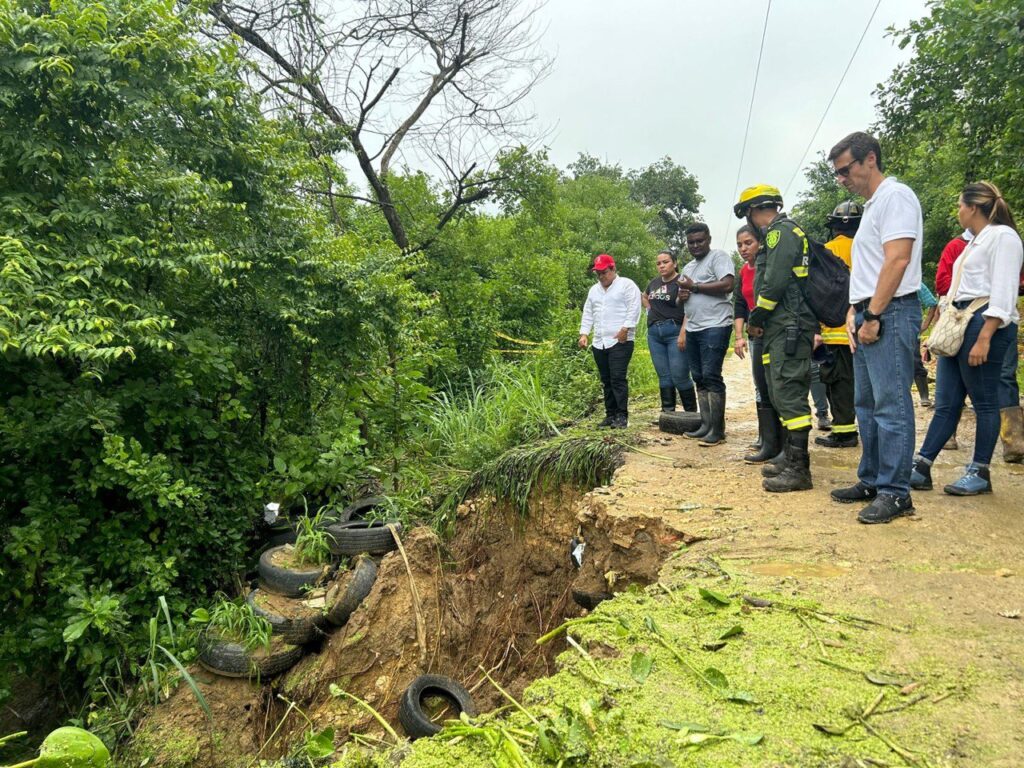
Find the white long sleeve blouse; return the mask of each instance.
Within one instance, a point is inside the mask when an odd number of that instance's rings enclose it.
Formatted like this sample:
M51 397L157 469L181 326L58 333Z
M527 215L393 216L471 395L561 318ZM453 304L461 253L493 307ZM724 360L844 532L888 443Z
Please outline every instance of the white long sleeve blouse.
M982 315L999 319L1002 327L1020 320L1016 305L1021 270L1024 259L1024 245L1019 234L1007 225L991 224L980 231L953 264L953 277L962 266L963 272L954 300L959 301L988 297L990 303Z

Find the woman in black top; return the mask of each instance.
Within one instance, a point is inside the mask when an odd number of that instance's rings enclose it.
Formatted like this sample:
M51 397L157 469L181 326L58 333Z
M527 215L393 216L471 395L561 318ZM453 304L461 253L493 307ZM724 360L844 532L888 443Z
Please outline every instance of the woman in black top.
M662 411L675 411L677 389L685 411L697 411L697 405L693 382L690 373L687 353L680 345L680 338L684 332L684 316L683 305L678 300L679 287L676 255L668 251L663 251L657 255L656 264L659 275L650 281L641 299L647 311L647 340L653 364L658 375Z

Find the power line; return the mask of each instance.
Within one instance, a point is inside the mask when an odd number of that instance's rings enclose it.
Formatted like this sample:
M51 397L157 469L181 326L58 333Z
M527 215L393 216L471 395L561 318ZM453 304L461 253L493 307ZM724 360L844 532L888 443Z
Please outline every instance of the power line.
M799 160L795 171L784 191L783 198L787 197L789 190L799 174L807 154L810 150L849 71L870 26L881 4L881 0L877 0L874 10L869 18L837 85L832 94L810 140L804 150Z
M749 133L753 108L755 101L767 30L772 0L768 0L763 26L753 85L749 103L739 163L734 187L733 200L735 200L738 191ZM729 218L733 213L730 207ZM726 230L730 219L727 219Z

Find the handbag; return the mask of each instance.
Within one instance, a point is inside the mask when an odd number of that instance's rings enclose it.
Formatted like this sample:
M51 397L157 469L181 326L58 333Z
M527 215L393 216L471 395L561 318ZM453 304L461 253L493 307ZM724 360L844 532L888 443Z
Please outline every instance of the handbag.
M966 307L958 308L953 305L953 299L958 291L964 266L974 241L967 246L961 257L953 282L947 294L939 302L939 316L926 343L929 351L936 355L944 357L955 357L963 345L967 327L975 312L989 302L989 297L977 297Z

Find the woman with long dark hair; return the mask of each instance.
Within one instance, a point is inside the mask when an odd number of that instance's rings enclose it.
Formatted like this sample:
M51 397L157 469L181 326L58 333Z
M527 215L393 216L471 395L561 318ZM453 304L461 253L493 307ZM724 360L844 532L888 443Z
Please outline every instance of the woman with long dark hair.
M658 376L662 411L674 412L677 390L684 410L697 411L697 400L686 351L680 345L680 338L685 339L683 327L684 308L678 297L679 293L677 258L675 254L667 250L659 253L656 258L657 276L650 281L642 297L643 306L647 309L647 340L653 364Z
M762 463L776 457L782 449L781 440L781 425L778 414L769 400L766 374L763 362L763 340L760 336L747 338L745 331L747 319L756 302L754 291L755 260L761 247L762 233L756 228L748 224L741 227L736 234L737 250L744 261L734 292L734 353L742 360L749 351L751 361L757 407L759 437L757 442L751 446L755 452L743 457L747 463Z
M976 416L976 438L973 458L962 477L944 488L946 493L959 496L971 496L992 491L989 466L999 434L1000 425L1001 369L1010 344L1016 344L1018 323L1017 292L1024 250L1012 213L998 188L989 181L965 185L959 200L958 216L960 223L975 235L953 265L953 280L947 300L958 309L977 308L967 326L962 346L954 357L938 357L936 379L935 412L922 447L915 458L911 481L912 489L927 490L932 488L931 468L934 460L948 439L955 434L966 396L970 396Z

